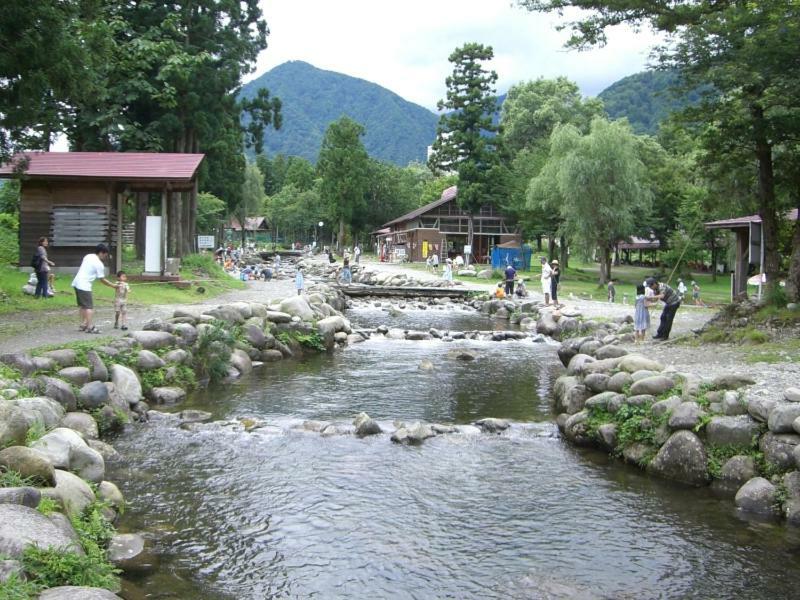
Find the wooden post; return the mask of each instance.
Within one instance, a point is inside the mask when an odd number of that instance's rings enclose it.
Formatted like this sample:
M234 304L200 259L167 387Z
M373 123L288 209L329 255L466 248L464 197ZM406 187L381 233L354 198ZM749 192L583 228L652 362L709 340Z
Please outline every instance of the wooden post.
M749 230L741 228L736 230L736 263L734 271L734 284L733 291L735 297L742 293L746 293L747 289L748 256L749 250Z
M122 234L123 224L123 194L118 192L116 195L117 203L117 241L115 255L115 264L116 262L115 274L122 269L123 238Z
M146 219L148 211L149 192L138 192L136 196L135 240L136 254L137 259L144 259L145 251L146 227Z
M161 240L162 252L160 270L162 277L165 273L167 250L167 205L168 203L167 198L168 192L166 187L162 190L161 207L161 216L162 220L161 235Z

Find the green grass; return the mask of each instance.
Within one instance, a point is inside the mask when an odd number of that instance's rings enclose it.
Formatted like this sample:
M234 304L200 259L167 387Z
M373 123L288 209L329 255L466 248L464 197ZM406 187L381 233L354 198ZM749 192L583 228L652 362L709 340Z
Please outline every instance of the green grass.
M800 339L796 338L791 338L778 341L765 343L756 348L748 349L743 349L744 355L744 360L749 363L782 363L786 362L793 363L800 363Z
M247 285L227 274L215 263L210 255L190 255L182 260L181 278L194 283L189 289L180 289L168 283L130 282L129 306L135 306L159 304L178 304L198 302L207 297L214 296L229 290L244 289ZM45 300L36 300L20 291L30 275L10 266L3 265L0 269L0 314L8 314L23 311L36 311L75 308L75 300L74 291L70 286L73 276L68 274L56 274L55 287L57 291L55 297ZM113 306L114 290L99 283L95 283L93 293L96 306ZM131 273L137 273L134 269L126 266L125 270ZM198 287L204 288L204 294L198 294Z
M34 480L35 479L22 477L18 472L9 470L0 472L0 488L11 487L36 487L38 482Z
M21 379L21 373L17 370L3 363L0 363L0 379L4 379L10 381L16 381Z

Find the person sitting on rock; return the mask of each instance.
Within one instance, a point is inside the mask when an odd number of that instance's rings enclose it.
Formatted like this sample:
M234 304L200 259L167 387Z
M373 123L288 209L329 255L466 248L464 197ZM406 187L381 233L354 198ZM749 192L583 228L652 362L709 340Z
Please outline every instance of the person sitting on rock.
M504 299L506 296L504 288L504 282L499 282L495 290L494 297L498 299Z
M517 283L516 288L514 292L515 296L520 298L524 298L528 296L528 294L523 279L519 279Z

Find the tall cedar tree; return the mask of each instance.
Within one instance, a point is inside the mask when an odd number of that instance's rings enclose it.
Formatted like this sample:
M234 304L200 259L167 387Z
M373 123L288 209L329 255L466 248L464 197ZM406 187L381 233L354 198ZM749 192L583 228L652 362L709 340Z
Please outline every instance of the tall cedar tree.
M670 35L674 43L661 51L660 60L663 65L681 70L688 86L711 84L711 88L699 108L686 109L690 118L712 126L705 128L706 149L711 160L724 161L743 156L735 147L748 149L745 160L754 162L757 170L758 203L765 249L764 269L770 290L776 284L780 270L779 235L780 214L789 203L782 204L777 193L776 180L791 178L791 173L776 172L775 157L783 145L793 144L800 134L800 73L797 49L800 45L800 4L786 0L767 0L756 2L742 2L734 0L681 0L673 2L647 2L640 0L518 0L519 4L530 10L548 12L574 7L585 9L580 20L570 23L573 33L568 45L579 47L606 43L606 27L627 23L636 27L646 24ZM791 257L790 276L800 277L800 252ZM787 287L793 300L798 300L800 281L790 281ZM800 238L800 223L796 223L795 237Z
M330 203L330 215L338 222L339 230L336 246L340 249L343 247L346 227L352 225L358 214L364 210L368 179L369 158L362 142L364 127L347 117L342 117L328 127L323 140L317 165L317 171L322 180L321 187L322 197Z
M438 110L449 110L440 119L429 165L435 173L455 170L458 174L457 204L469 215L468 244L473 245L473 218L483 205L494 204L499 194L501 173L498 152L498 128L491 120L498 107L495 87L497 72L484 70L483 63L493 58L492 47L474 43L468 43L453 52L447 59L454 65L452 75L446 78L446 100L440 100L437 105Z

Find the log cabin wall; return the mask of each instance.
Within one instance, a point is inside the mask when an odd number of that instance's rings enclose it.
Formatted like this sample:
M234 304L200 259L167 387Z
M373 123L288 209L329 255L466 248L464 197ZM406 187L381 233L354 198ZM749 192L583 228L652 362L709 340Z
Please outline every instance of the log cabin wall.
M55 272L76 272L84 256L93 251L95 245L102 242L110 246L114 253L117 239L116 198L117 190L115 184L104 182L32 181L23 181L21 189L19 240L20 246L20 268L30 271L30 259L36 248L40 237L46 236L51 240L47 255L56 265ZM97 215L90 218L76 216L86 208L91 212L91 207L97 207ZM60 239L66 242L59 245Z

